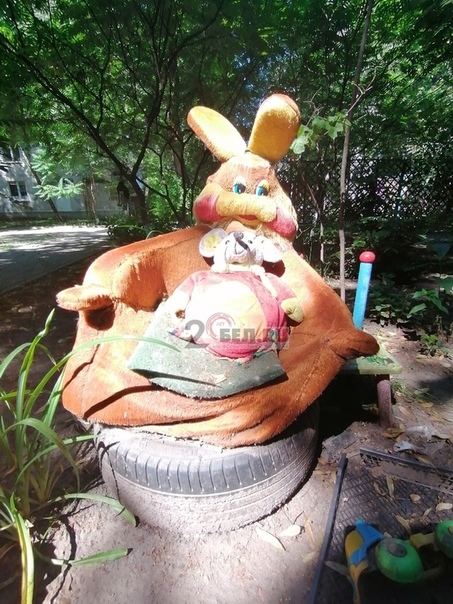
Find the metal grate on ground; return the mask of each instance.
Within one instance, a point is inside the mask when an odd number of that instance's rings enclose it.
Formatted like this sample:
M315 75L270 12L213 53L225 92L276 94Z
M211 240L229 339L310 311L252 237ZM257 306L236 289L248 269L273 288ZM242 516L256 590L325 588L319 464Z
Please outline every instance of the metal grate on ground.
M345 537L359 519L374 526L380 531L401 539L410 538L405 523L409 523L411 534L432 532L437 524L452 517L453 510L443 510L439 503L453 502L453 471L448 468L438 468L387 454L361 448L359 457L348 459L343 458L339 468L336 491L326 529L326 535L313 582L311 604L334 604L351 603L353 597L352 586L345 575L327 564L332 563L335 568L347 567L344 546ZM446 578L449 583L450 595L453 590L453 576ZM393 603L386 597L386 604Z

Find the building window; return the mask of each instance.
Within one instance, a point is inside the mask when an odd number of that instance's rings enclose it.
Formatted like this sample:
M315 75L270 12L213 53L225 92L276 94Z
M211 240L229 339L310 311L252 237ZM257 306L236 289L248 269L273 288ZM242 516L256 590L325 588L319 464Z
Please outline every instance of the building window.
M28 195L25 182L21 181L17 182L9 182L10 193L11 197L12 197L16 199L27 199Z
M19 162L20 160L20 149L17 147L13 148L6 146L0 146L0 155L4 161L14 161Z

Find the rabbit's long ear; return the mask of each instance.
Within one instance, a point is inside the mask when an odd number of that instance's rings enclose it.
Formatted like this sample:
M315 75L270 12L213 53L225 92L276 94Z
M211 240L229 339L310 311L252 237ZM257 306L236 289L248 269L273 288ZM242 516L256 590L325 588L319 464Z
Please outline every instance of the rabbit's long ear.
M271 163L276 163L285 155L292 143L297 133L300 123L300 113L296 104L291 98L286 95L280 94L274 94L267 98L259 107L253 126L248 148L249 151L267 160Z
M234 156L243 154L246 149L246 144L242 137L235 127L229 121L229 120L214 110L202 106L198 106L191 109L188 115L188 123L197 136L213 154L213 155L223 163Z

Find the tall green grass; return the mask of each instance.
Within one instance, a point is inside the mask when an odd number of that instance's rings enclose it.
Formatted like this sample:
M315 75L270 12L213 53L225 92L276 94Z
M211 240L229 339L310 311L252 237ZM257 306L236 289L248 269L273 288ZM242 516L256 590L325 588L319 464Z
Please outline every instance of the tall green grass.
M40 551L42 527L43 521L50 527L56 519L64 502L75 499L89 499L110 505L135 527L135 517L114 498L80 492L80 476L76 461L76 451L80 444L93 438L90 433L61 439L56 430L56 413L60 399L64 365L76 349L57 362L42 341L49 332L54 310L47 319L43 329L31 342L17 346L0 364L0 460L0 561L15 548L20 548L22 569L21 604L32 604L34 591L35 557L45 558ZM128 552L127 548L118 548L80 560L66 560L46 559L50 563L79 565L84 563L103 562L124 557ZM50 363L50 369L39 379L37 384L32 384L31 375L37 353L46 355ZM63 473L68 468L72 470L74 478L71 482L75 492L62 492L59 483ZM14 373L15 389L8 392L1 385L6 376L10 377ZM10 582L10 578L0 589Z

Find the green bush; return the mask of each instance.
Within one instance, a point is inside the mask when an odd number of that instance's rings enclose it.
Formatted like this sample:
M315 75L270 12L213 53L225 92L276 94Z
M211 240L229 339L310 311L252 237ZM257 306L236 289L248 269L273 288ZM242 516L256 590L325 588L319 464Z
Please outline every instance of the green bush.
M125 214L120 214L110 218L105 221L109 236L114 239L117 243L122 244L132 243L132 242L146 239L148 233L146 228L141 223L137 216L129 216Z
M435 281L437 287L416 289L397 285L393 274L383 274L373 282L369 296L369 317L383 325L392 324L421 332L426 337L433 336L432 341L440 336L449 337L452 331L453 309L453 299L451 293L451 278L440 278Z
M153 217L150 225L143 225L138 217L134 215L129 216L125 214L119 214L105 220L109 236L111 237L120 245L131 243L153 237L157 235L169 232L179 228L177 224L174 220L164 219L160 219L157 217Z
M346 222L345 229L346 244L345 257L346 277L357 278L360 252L367 250L374 251L376 258L372 272L376 276L386 273L392 273L397 284L411 284L418 280L423 273L430 272L453 272L453 241L449 251L441 258L433 242L443 231L447 239L453 235L445 231L453 230L453 225L443 217L432 216L420 221L419 217L409 218L400 218L364 217L352 222ZM339 275L339 245L337 224L325 228L324 235L327 275Z

